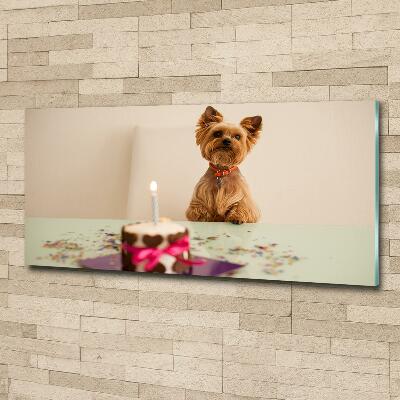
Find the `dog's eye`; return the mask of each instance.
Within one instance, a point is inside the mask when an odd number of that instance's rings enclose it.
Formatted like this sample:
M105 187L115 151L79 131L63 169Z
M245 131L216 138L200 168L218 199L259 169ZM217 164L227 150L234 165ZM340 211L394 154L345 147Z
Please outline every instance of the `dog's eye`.
M213 134L213 135L215 138L219 138L222 137L223 133L222 131L215 131Z
M241 135L237 134L236 136L235 134L235 139L238 140L242 139L241 138Z

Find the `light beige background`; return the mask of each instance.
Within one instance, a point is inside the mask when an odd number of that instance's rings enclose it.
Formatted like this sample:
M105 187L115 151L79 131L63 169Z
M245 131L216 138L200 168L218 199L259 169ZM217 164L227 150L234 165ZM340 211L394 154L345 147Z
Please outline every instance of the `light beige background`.
M155 106L105 109L101 108L70 110L28 110L26 122L26 212L27 216L56 217L151 219L151 207L148 182L155 179L159 184L161 214L177 220L183 220L195 185L207 168L207 162L202 159L194 138L195 123L207 105L192 106ZM240 167L262 212L262 222L292 224L373 225L375 205L375 104L371 102L349 102L217 105L226 121L237 123L246 116L261 115L264 121L264 128L260 140Z
M85 113L80 110L75 111L67 110L42 111L28 110L26 114L26 136L25 140L26 158L26 216L93 218L125 218L128 198L133 134L134 127L128 118L122 123L120 115L111 116L107 121L102 118L102 109L98 109L97 115L90 115L85 118Z
M400 327L399 322L400 295L400 79L399 2L395 0L203 0L160 0L138 1L79 0L0 0L0 200L0 399L50 399L243 400L254 399L305 400L337 399L346 400L399 400ZM381 101L381 284L379 289L326 286L155 277L25 269L23 255L24 191L24 108L231 102L268 102L358 100L375 98Z

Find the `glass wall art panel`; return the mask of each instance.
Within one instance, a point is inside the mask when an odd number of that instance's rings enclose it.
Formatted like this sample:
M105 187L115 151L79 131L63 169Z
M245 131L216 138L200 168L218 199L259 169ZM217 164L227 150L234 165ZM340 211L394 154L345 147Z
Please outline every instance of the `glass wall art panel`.
M379 105L376 101L334 102L178 105L95 108L26 110L26 264L32 267L68 268L80 270L112 270L132 274L139 273L184 275L182 279L197 276L375 286L379 284L378 253L379 168L378 149L379 125Z

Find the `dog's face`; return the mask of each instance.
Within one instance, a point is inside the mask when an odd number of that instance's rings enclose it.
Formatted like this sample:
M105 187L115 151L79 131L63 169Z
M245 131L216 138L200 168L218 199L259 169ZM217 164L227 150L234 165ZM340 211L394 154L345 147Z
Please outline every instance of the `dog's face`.
M210 106L208 106L198 121L196 132L196 142L200 147L202 156L211 163L220 167L229 167L240 164L245 158L257 141L261 132L262 122L261 116L247 117L242 120L239 125L228 123L223 121L223 117L217 110Z

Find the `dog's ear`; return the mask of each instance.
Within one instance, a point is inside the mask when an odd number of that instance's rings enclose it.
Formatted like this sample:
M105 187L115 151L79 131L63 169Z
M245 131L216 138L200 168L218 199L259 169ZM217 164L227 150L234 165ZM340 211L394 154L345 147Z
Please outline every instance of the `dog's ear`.
M262 117L260 116L254 116L252 117L247 117L243 119L240 123L240 124L248 133L248 139L250 143L250 144L254 145L258 139L261 133L262 125Z
M208 130L209 125L212 123L222 122L223 118L222 114L217 111L216 109L211 106L207 106L205 110L198 120L196 132L196 142L198 145L202 142L205 137Z
M224 119L223 118L222 114L217 111L216 109L211 106L207 106L205 110L201 116L199 120L199 125L208 125L209 123L216 122L220 122Z

